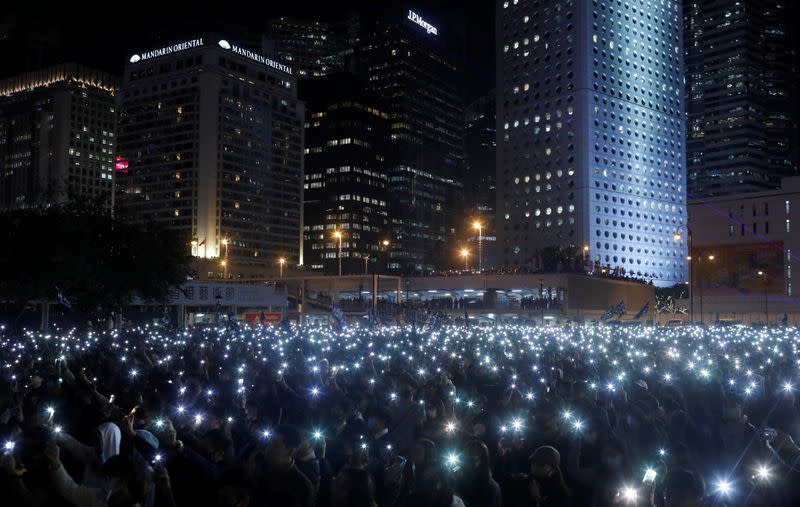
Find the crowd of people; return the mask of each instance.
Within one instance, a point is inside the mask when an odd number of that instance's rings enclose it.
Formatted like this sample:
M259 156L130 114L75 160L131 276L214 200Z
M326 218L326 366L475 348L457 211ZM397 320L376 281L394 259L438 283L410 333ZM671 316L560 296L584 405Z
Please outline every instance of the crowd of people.
M209 326L180 330L148 325L117 331L57 331L50 333L0 331L0 446L0 504L4 506L153 507L192 506L383 507L652 506L685 507L720 505L786 506L800 504L797 474L800 451L792 439L800 432L797 402L800 331L794 328L700 327L660 328L498 326L490 328L444 325L419 329L411 326L346 327L342 329L283 326Z

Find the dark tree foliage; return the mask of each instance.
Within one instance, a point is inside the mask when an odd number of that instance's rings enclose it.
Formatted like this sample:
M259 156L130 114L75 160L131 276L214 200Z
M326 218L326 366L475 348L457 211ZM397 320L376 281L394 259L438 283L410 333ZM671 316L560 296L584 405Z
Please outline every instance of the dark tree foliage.
M57 286L77 310L88 313L99 311L113 311L130 302L134 296L147 300L159 301L166 297L169 289L185 280L190 268L188 250L177 235L154 225L140 226L114 220L107 211L90 203L83 203L44 209L17 210L0 213L0 299L21 306L32 300L56 300Z

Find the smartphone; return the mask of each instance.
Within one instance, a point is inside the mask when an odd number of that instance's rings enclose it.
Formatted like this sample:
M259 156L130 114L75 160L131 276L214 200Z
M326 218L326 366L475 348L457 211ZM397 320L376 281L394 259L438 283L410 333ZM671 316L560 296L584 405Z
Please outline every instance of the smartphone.
M656 478L657 474L657 472L653 469L647 469L644 475L643 480L642 482L646 484L650 484L654 482Z
M776 429L769 427L765 427L763 430L762 437L767 444L771 444L778 435L778 433Z

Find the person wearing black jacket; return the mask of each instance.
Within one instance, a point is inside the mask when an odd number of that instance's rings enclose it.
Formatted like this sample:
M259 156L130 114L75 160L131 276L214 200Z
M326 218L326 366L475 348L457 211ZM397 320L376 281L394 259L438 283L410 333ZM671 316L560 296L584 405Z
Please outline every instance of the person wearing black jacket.
M490 466L489 449L485 444L478 440L472 440L467 443L466 454L467 461L458 492L467 507L502 507L503 503L500 487L497 482L493 479Z

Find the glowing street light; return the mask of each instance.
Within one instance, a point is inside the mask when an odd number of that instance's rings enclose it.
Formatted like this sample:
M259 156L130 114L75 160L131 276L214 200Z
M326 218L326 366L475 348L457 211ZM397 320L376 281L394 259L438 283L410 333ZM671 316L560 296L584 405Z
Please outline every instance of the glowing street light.
M282 279L283 275L283 271L284 265L286 263L286 259L282 257L278 259L278 261L280 269L280 276Z
M762 270L758 270L757 275L763 280L764 288L764 293L765 315L765 324L769 322L768 313L768 291L767 293L768 285L768 281L766 272Z
M473 224L473 228L477 229L479 233L478 239L479 255L479 268L478 272L481 273L482 271L482 230L483 224L479 221L476 220Z
M228 259L229 255L229 246L230 242L229 238L223 238L221 242L222 244L225 248L225 259Z
M338 274L341 278L342 274L342 232L338 230L334 230L334 237L338 239Z
M468 269L468 264L469 250L465 248L463 248L460 253L460 254L464 259L464 268L466 272Z
M689 289L690 309L690 322L694 324L694 311L693 298L694 294L693 281L693 268L691 260L693 237L692 231L687 224L681 224L674 232L673 238L676 243L680 242L682 239L681 229L685 228L687 232L688 240L687 246L688 250L687 256L688 266L688 272L689 280L688 285Z

